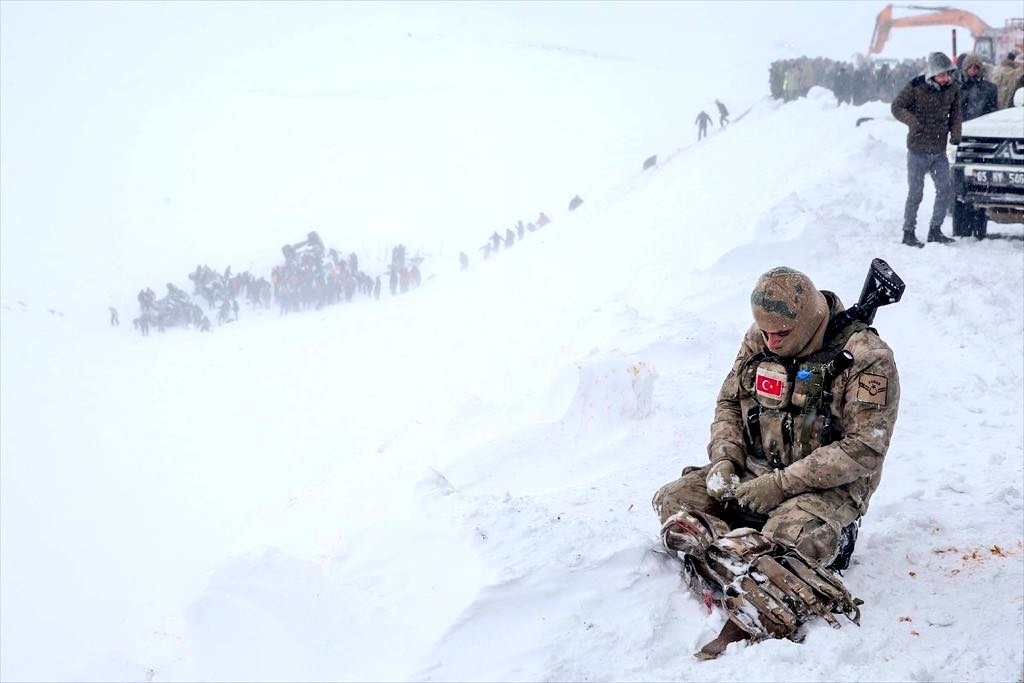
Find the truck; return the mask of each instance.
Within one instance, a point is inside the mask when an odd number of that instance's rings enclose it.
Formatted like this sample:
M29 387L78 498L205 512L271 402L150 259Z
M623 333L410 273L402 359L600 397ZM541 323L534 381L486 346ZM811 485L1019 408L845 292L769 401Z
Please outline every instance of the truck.
M953 218L953 236L985 238L989 220L1000 224L1024 223L1024 108L1024 89L1017 89L1014 98L1014 106L987 114L963 123L960 143L947 149L950 158L954 193Z

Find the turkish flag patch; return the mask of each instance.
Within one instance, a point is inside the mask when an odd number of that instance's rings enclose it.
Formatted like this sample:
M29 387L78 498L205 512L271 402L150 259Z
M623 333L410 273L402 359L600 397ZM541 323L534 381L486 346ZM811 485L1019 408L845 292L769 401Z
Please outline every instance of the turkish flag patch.
M759 372L756 376L756 389L758 393L767 396L778 398L782 396L784 383L782 379L765 374Z

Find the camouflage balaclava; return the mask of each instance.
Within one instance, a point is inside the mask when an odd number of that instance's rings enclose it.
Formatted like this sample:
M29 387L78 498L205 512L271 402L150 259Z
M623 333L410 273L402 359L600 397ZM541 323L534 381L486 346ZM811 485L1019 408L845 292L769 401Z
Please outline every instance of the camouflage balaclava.
M778 332L786 330L790 332L780 347L774 350L777 355L788 358L804 356L820 349L829 317L829 307L825 297L805 274L787 267L777 267L768 271L759 278L751 296L751 305L754 318L764 337L764 331Z

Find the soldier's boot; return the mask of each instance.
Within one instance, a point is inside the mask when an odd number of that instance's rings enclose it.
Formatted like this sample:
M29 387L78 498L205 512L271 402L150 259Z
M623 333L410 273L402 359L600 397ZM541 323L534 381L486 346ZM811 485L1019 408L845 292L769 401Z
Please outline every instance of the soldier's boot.
M855 521L845 527L841 531L839 545L839 550L834 560L826 568L840 574L849 567L858 536L859 526L859 522Z
M750 636L732 621L728 619L717 637L703 646L694 656L698 659L703 660L715 659L724 652L728 645L743 640L749 640Z
M955 242L955 240L944 235L938 226L932 226L929 230L927 237L927 242L931 243L933 242L943 244L949 244Z
M917 239L914 230L905 230L903 236L902 244L913 247L923 248L925 245Z

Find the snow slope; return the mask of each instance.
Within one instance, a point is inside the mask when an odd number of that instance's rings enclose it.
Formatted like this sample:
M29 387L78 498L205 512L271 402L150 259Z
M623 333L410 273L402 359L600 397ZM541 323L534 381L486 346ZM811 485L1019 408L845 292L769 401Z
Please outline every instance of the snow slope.
M0 311L0 539L0 678L7 680L1020 680L1024 659L1024 244L1021 226L989 226L1004 238L911 250L898 244L905 187L903 128L882 104L836 108L829 92L815 89L808 98L783 105L756 94L729 100L738 122L697 145L688 108L679 135L641 129L620 151L575 159L589 191L566 179L525 180L521 192L547 185L551 195L538 201L553 223L485 262L474 251L489 233L536 208L500 207L487 222L457 230L431 225L431 240L407 239L428 256L426 284L412 293L286 316L252 311L207 335L180 329L142 339L126 324L111 330L104 317L106 302L6 278ZM864 602L861 627L811 625L806 641L735 645L718 661L700 663L689 656L723 624L683 589L676 563L655 552L658 523L648 504L652 493L688 464L701 464L715 396L750 320L748 293L758 275L776 264L796 267L852 305L872 257L885 258L908 284L902 303L879 311L875 324L896 353L904 397L883 480L865 519L846 584ZM630 81L637 72L562 51L541 50L550 59L606 85ZM239 226L227 241L251 252L254 268L276 261L277 235ZM586 202L572 214L559 207L578 190ZM327 227L319 230L329 246L348 239ZM471 268L457 272L457 250L472 254ZM195 257L169 276L182 286ZM660 166L643 173L640 162L655 152ZM172 257L155 253L153 267L171 269ZM124 288L120 302L132 297L148 280ZM127 270L147 265L141 252Z

